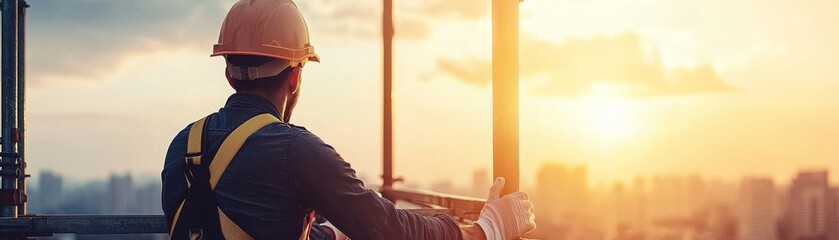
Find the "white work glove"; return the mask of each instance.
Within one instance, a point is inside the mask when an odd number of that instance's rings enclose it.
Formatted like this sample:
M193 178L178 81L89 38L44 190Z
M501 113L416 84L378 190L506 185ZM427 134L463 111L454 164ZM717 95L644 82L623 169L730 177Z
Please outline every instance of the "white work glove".
M331 228L335 236L335 240L350 240L350 238L344 234L333 225L328 221L321 224L322 227L326 227Z
M489 192L489 196L476 223L482 228L488 240L503 240L518 239L523 235L531 231L536 227L535 220L535 216L533 212L533 205L524 192L517 192L499 198L505 182L504 178L500 177L496 179Z

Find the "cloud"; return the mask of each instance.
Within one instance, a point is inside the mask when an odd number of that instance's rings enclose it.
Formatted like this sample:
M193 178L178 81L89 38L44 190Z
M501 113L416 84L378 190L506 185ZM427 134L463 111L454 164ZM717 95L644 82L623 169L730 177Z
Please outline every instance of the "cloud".
M46 79L55 77L94 80L115 69L129 56L136 53L144 53L169 50L190 46L204 46L209 54L217 36L219 26L227 9L218 1L171 1L167 0L121 1L93 0L83 1L42 0L31 1L27 16L27 47L29 75L34 84L39 85Z
M205 50L208 56L217 40L219 29L233 0L212 0L175 1L165 0L128 1L93 0L77 1L54 0L30 1L31 6L27 15L27 46L28 78L33 86L44 86L46 81L73 79L95 81L110 73L118 70L126 60L135 55L189 48ZM350 1L298 1L297 3L309 25L310 31L320 33L319 38L313 40L317 47L318 42L349 39L376 40L381 39L381 2L368 0ZM429 33L428 26L414 17L403 16L395 19L397 39L425 39Z
M306 18L310 31L315 33L319 32L326 33L333 39L343 41L347 39L371 39L380 35L381 4L371 0L345 1L320 0L318 1L302 1L296 2Z
M331 0L318 0L314 1L301 1L297 3L306 15L310 28L328 32L338 39L352 39L377 40L381 38L382 2L378 0L336 1ZM434 21L444 20L467 21L474 21L488 16L491 8L491 2L483 0L460 0L456 1L440 0L433 0L429 1L394 1L394 18L395 38L406 40L419 40L426 39L429 34L429 25Z
M659 61L656 51L647 51L640 38L636 34L627 33L614 36L600 36L584 39L570 39L560 43L540 39L525 35L522 39L520 53L520 74L525 85L531 93L548 96L572 96L597 91L604 86L614 87L615 94L638 96L650 96L670 94L729 91L736 89L724 83L712 67L704 65L693 68L666 69ZM437 66L444 72L463 82L478 86L488 86L491 82L491 60L474 58L461 59L437 59Z
M411 10L416 11L423 15L436 19L443 18L457 20L478 20L488 16L491 9L492 1L482 0L459 0L455 1L445 0L434 0L432 1L420 1L421 6L415 6L406 10Z
M491 61L471 57L465 60L443 59L437 59L438 66L442 72L450 74L458 79L470 84L481 86L485 86L489 85L492 77L491 69L492 65Z
M218 30L233 0L203 0L181 1L159 0L130 1L91 0L77 1L55 0L30 1L31 6L27 16L27 57L29 83L35 86L44 86L46 81L56 81L60 79L75 79L95 81L120 68L131 56L186 48L205 49L208 55L217 39ZM381 39L381 1L373 0L343 1L325 0L296 1L307 20L310 30L319 37L313 40L317 46L317 42L356 40L369 41ZM402 2L395 5L395 38L405 40L425 40L429 34L429 19L475 19L487 15L490 3L479 0L449 1L435 0L429 3Z
M297 3L303 12L312 31L319 31L331 34L329 39L344 41L348 39L375 40L381 39L382 17L382 2L377 0L338 1L328 0L320 0L318 1L301 1ZM406 40L418 40L425 39L428 35L429 30L428 23L415 14L416 10L404 5L394 4L394 18L395 38Z

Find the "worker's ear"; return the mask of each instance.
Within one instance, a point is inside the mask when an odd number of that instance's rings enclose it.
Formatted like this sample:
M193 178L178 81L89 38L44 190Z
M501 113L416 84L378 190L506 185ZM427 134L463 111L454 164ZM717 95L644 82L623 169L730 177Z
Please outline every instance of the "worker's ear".
M233 79L232 78L227 68L225 68L224 73L229 85L233 88L233 89L238 91L233 83L233 81L237 81Z
M291 94L296 94L299 92L301 83L301 74L302 68L298 67L295 67L290 70L292 71L289 75L288 81L289 85L289 89L291 89Z

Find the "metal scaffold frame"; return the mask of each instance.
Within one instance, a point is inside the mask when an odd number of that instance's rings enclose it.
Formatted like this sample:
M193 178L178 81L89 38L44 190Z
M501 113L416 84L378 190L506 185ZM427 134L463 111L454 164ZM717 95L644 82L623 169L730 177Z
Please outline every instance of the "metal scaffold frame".
M24 239L35 236L48 236L58 233L95 234L167 233L165 216L159 215L34 215L27 213L26 177L25 137L25 16L28 6L25 0L2 0L2 75L1 120L0 143L2 147L0 154L0 233L0 239ZM507 179L503 194L519 191L518 70L518 0L492 0L493 45L493 172L495 177L503 177ZM482 199L443 194L422 190L395 187L394 183L403 180L394 176L392 91L393 87L393 0L383 0L384 7L382 20L383 48L383 184L380 190L383 196L392 201L405 201L425 208L410 210L419 213L429 215L444 213L454 216L463 221L471 221L477 218L484 203Z
M0 217L13 218L26 213L26 207L25 180L27 176L25 172L24 149L24 137L22 129L24 129L24 94L25 84L23 75L24 65L24 43L25 10L28 6L25 1L17 0L4 0L1 5L2 15L2 63L2 80L0 92L0 109L2 130L0 130L0 144L2 148L0 155Z
M519 65L518 43L519 33L519 14L518 5L521 0L492 0L492 45L493 120L493 172L495 177L504 177L507 181L501 194L505 195L519 190L519 81L518 77ZM436 196L428 191L418 195L413 191L398 190L393 187L394 182L402 179L394 178L393 167L392 92L392 43L394 31L392 13L393 9L392 0L384 0L383 29L383 68L384 72L383 93L383 135L383 178L382 195L392 201L403 200L411 202L439 203L452 196ZM482 201L472 201L472 207L484 205ZM460 205L444 207L463 207Z

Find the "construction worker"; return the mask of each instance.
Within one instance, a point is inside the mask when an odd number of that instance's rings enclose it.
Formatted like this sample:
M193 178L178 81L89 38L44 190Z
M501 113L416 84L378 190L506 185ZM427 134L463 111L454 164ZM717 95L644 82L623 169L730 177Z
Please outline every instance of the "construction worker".
M190 124L175 137L168 150L162 175L163 187L162 201L171 239L349 239L515 239L535 228L532 204L525 193L520 192L500 197L504 182L503 178L497 179L489 191L489 199L475 224L461 225L448 215L426 216L395 208L394 204L366 188L353 169L332 147L304 128L289 123L301 89L301 71L308 61L320 61L310 43L307 25L292 0L239 0L230 10L221 28L220 36L211 56L224 56L227 66L224 72L228 82L236 91L219 111ZM316 216L321 216L329 222L315 223Z

